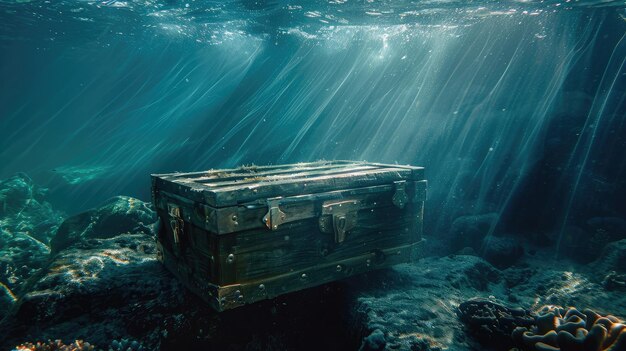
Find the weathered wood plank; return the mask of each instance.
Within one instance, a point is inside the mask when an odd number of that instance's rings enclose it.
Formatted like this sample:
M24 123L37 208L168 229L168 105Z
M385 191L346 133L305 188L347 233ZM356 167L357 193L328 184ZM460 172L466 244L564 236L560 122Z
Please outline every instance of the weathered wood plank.
M152 178L153 199L158 199L161 192L165 192L179 196L192 201L209 205L215 204L215 194L210 192L205 192L206 187L199 184L192 183L183 185L155 175Z
M210 182L197 182L207 186L207 191L213 191L220 190L227 188L256 187L261 186L266 182L275 182L320 177L325 175L329 176L337 174L360 171L372 170L381 168L365 165L355 165L350 167L334 167L302 171L298 170L285 171L279 174L271 174L265 175L253 173L243 177L233 177L220 179Z
M218 234L224 234L258 228L264 228L265 224L262 219L268 210L267 201L249 203L223 208L214 208L189 200L177 195L162 191L159 197L155 202L156 207L167 210L167 203L174 203L181 207L184 219L205 230ZM300 195L280 200L280 209L287 214L287 221L291 221L319 216L319 201L350 198L362 201L365 207L376 207L372 200L380 196L386 196L390 202L395 190L395 185L381 185L369 187L341 190L325 193ZM425 180L420 182L408 183L406 189L408 197L414 201L424 201L425 193Z
M188 179L218 176L218 177L225 174L234 174L239 173L244 174L248 174L252 172L279 172L285 170L290 170L302 168L310 168L332 166L340 167L346 164L364 163L366 162L352 161L332 161L320 160L320 161L278 165L266 165L260 166L252 165L229 169L213 169L205 171L191 172L181 172L162 174L157 174L155 175L175 182L178 179Z
M223 256L232 254L236 259L231 269L237 272L234 281L221 281L220 285L235 282L244 282L249 280L267 278L273 275L340 260L386 248L418 241L420 237L418 232L411 231L416 218L392 205L387 207L358 211L358 226L349 232L344 242L335 244L333 234L319 232L318 220L312 219L292 224L276 231L251 231L229 234L230 242L220 242L219 249Z
M286 181L270 182L264 183L260 186L252 188L248 187L241 188L237 187L218 189L213 192L215 197L215 203L221 207L230 206L255 200L259 198L268 198L278 196L291 196L299 194L316 193L327 192L340 189L366 187L393 183L394 181L403 180L411 180L411 170L394 170L391 172L388 170L375 169L366 171L334 175L333 177L326 176L304 179L298 179Z
M258 301L275 297L290 292L297 291L369 271L373 269L379 269L402 263L409 262L421 257L422 241L416 243L380 250L388 258L383 262L372 264L376 257L372 254L367 254L324 265L319 265L302 270L295 271L261 280L223 286L216 285L199 276L189 277L184 277L178 269L178 264L173 254L159 244L157 246L161 254L164 265L180 279L184 285L206 301L208 305L219 312ZM337 271L336 265L341 265L344 269Z
M230 309L248 303L274 297L285 293L304 289L369 271L374 268L378 269L388 267L396 264L409 262L420 256L421 242L419 242L385 249L380 251L387 259L377 264L370 263L375 259L375 255L369 254L351 257L344 260L333 262L329 264L322 264L306 269L291 272L266 279L227 286L219 288L220 309ZM342 270L337 270L337 266L341 266Z
M329 182L325 176L314 176L314 171L308 174L300 172L301 180L298 176L263 180L255 178L253 173L246 174L239 182L225 182L216 189L211 189L211 184L200 183L179 174L169 175L153 175L153 189L162 190L199 202L216 207L230 206L264 197L287 196L304 193L328 191L351 186L345 182ZM329 170L328 173L337 172L342 169L365 167L373 172L356 172L350 175L346 174L334 177L339 179L353 177L356 187L375 185L396 180L423 180L423 168L406 166L337 161L341 163L338 168ZM369 173L382 174L387 174L376 182L376 177ZM290 172L288 169L280 168L281 172ZM298 173L296 168L291 172ZM287 194L283 191L292 191Z
M333 164L317 166L308 166L293 168L284 168L267 171L251 171L244 173L240 172L230 173L222 173L208 177L183 179L177 181L182 182L195 182L204 184L208 186L216 186L217 184L230 182L234 183L242 181L247 179L254 178L260 179L265 178L271 178L283 176L294 176L300 174L313 174L317 172L330 171L335 170L340 171L356 167L363 167L376 168L373 166L357 163L351 164Z

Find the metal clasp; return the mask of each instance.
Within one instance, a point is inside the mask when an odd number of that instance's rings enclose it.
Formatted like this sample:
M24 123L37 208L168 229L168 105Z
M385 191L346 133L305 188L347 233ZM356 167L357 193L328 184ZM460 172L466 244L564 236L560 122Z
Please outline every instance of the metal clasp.
M395 192L392 198L392 201L395 206L401 209L403 209L405 206L409 199L409 198L406 191L406 180L401 180L403 181L396 181L394 182L395 186Z
M168 212L172 219L170 219L170 225L172 229L174 242L176 244L180 244L180 238L183 232L184 228L184 221L182 217L182 212L180 208L174 205L168 204Z
M361 206L360 202L357 200L343 200L345 201L333 202L325 202L322 206L322 215L319 219L319 227L321 232L328 233L334 233L334 238L336 243L342 243L346 238L347 233L356 226L358 217L358 211Z
M286 221L286 214L279 208L279 204L281 197L273 198L267 200L268 211L263 218L263 221L268 229L277 230L280 225Z

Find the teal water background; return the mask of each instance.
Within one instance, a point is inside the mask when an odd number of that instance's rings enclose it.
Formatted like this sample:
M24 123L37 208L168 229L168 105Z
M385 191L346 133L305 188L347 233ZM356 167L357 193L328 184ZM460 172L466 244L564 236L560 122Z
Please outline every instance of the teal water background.
M626 135L626 27L624 1L162 1L20 1L0 1L0 178L22 171L49 189L55 205L72 213L94 206L114 195L121 194L150 199L149 173L228 168L246 164L268 164L347 159L426 166L430 187L427 215L430 231L435 233L459 215L494 212L519 229L559 230L585 210L595 215L623 216Z

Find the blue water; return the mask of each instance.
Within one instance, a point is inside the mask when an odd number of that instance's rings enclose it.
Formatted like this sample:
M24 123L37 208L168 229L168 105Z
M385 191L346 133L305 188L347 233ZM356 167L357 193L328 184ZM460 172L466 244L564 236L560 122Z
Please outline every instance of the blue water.
M54 205L72 213L94 206L113 195L124 194L149 200L149 173L201 170L251 164L271 164L330 159L350 159L426 166L430 187L427 209L428 233L441 231L460 215L497 212L500 224L520 230L560 231L571 223L597 216L624 216L626 166L626 5L624 1L416 1L178 1L168 0L116 1L74 1L0 0L0 179L22 171L50 189Z

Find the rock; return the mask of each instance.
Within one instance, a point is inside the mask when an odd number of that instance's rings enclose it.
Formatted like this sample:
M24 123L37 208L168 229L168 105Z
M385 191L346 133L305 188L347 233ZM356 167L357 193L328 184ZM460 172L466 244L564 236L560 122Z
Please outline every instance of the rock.
M186 293L177 281L165 271L155 256L156 249L154 239L147 234L123 234L113 238L84 240L69 248L58 253L34 280L28 291L18 301L11 314L3 320L0 330L13 337L13 346L24 341L26 335L36 335L37 340L85 340L96 345L109 345L112 338L135 336L153 346L159 342L158 327L163 321L165 312L171 314L182 306Z
M559 242L560 244L558 255L569 258L578 263L587 264L597 258L606 242L599 243L595 241L590 241L590 234L578 226L570 225L564 229L562 233L558 233L554 236L561 236L555 238L555 242Z
M47 190L34 184L32 180L25 174L18 174L10 178L0 182L0 226L3 231L10 233L23 233L47 245L50 239L58 227L62 220L62 213L53 210L50 205L46 200L46 196Z
M56 230L62 219L61 213L53 210L46 200L46 190L35 185L29 177L24 174L19 174L6 180L0 182L0 303L0 319L13 304L15 300L22 292L22 288L28 278L36 274L44 266L49 254L48 240Z
M359 350L362 351L367 351L384 350L386 345L385 334L379 329L375 329L372 333L365 338L362 345Z
M623 218L615 217L593 217L586 222L590 233L594 233L591 235L599 236L610 242L626 238L626 222Z
M622 273L620 274L614 271L610 271L603 279L602 284L606 290L610 291L617 290L626 291L626 273Z
M602 253L606 246L612 242L626 238L626 221L618 217L594 217L585 222L584 229L574 226L568 226L562 234L561 242L560 253L569 258L579 263L587 264L601 257Z
M42 200L46 190L35 186L32 181L26 174L20 173L10 178L0 182L0 215L14 214L20 212L23 208L27 206L30 201L35 200L33 201Z
M605 248L600 256L592 265L592 266L597 272L606 273L613 271L620 273L626 273L626 239L622 239L622 240L610 243Z
M516 263L524 254L524 249L517 239L510 237L495 237L491 236L483 239L483 245L482 256L490 263L496 267L502 269L509 267Z
M513 267L508 269L504 272L503 276L505 283L505 288L511 288L525 284L537 274L539 270L531 268L525 267L516 268L518 267Z
M453 252L465 247L470 247L476 250L480 250L480 244L484 237L487 236L492 228L496 223L498 217L496 213L488 213L488 214L465 216L459 217L454 220L451 227L449 235L450 237L450 245L452 246Z
M13 306L16 300L16 296L14 294L9 288L4 285L0 285L0 319L1 321L4 317Z
M24 233L11 233L0 229L0 286L6 290L9 295L20 295L26 280L34 275L44 266L49 254L49 248L39 241ZM8 306L2 307L2 302L0 302L0 311Z
M106 239L125 233L138 233L153 234L156 221L156 215L149 204L133 198L124 196L117 196L110 199L102 206L68 218L61 224L51 242L51 247L52 253L58 252L84 239L97 238Z

